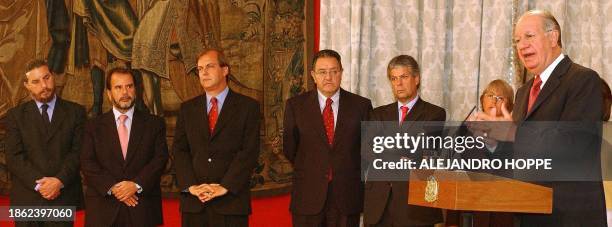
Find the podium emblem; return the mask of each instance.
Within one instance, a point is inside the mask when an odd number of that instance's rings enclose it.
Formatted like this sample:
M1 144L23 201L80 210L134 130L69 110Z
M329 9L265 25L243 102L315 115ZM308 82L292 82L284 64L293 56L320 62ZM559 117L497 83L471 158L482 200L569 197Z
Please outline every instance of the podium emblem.
M437 201L438 197L438 182L436 178L432 175L428 177L428 178L425 190L424 200L431 203Z

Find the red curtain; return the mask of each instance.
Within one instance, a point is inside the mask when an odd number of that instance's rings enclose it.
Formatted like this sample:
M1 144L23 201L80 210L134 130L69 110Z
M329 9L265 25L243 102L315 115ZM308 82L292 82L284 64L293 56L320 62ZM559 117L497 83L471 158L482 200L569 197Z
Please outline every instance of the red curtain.
M320 0L313 0L314 4L314 8L313 10L314 16L313 14L314 22L314 52L316 53L319 49L320 26Z

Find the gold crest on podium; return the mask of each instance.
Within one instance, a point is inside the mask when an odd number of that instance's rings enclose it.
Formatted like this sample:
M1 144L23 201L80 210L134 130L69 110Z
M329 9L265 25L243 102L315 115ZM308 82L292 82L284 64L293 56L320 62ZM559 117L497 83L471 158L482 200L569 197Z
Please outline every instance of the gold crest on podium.
M425 201L430 202L430 203L435 202L438 198L438 183L436 178L432 175L428 177L428 178L425 190L425 194L424 197Z

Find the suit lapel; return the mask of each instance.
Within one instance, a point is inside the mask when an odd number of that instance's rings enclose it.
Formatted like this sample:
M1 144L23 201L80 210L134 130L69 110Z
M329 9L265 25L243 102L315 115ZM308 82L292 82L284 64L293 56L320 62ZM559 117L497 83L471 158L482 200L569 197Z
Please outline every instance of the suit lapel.
M343 132L346 132L346 128L348 125L347 121L351 121L353 117L351 113L350 106L352 106L352 103L350 103L345 90L341 89L340 92L339 103L336 126L334 130L334 145L338 144L341 139L343 138L342 135ZM322 121L322 113L321 116L321 123Z
M522 87L517 92L515 105L512 111L513 119L516 122L521 122L525 120L526 113L527 109L530 86L531 87L533 82L533 78L532 80L528 82Z
M135 109L131 125L127 152L125 161L125 165L129 164L135 155L135 153L140 149L137 149L140 145L142 135L145 131L144 127L146 124L146 120L144 114L136 110Z
M571 64L572 63L569 57L565 56L564 58L557 66L553 71L544 85L537 97L534 104L529 113L526 114L525 119L527 119L543 102L549 98L551 94L555 91L560 84L560 80L563 75L568 71Z
M419 98L413 107L413 110L409 112L408 116L405 118L410 121L415 121L420 119L423 112L424 105L423 101Z
M33 101L29 101L26 105L26 107L24 111L24 113L27 117L29 122L33 122L34 124L34 129L38 134L40 137L43 141L46 137L47 132L46 132L44 127L43 125L43 121L42 116L35 102Z
M116 121L113 114L112 110L101 116L102 126L102 131L104 135L108 135L109 140L110 144L108 145L110 156L117 160L123 167L125 164L125 160L124 160L122 152L118 134Z
M384 129L385 127L385 132L392 132L396 131L400 129L399 118L399 112L397 104L397 102L394 102L385 106L384 106L383 110L382 121L384 121L383 126Z
M385 121L389 121L398 122L399 120L399 111L397 108L397 102L393 102L393 103L387 105L384 109L384 113L383 120Z
M415 104L412 108L408 113L401 127L408 128L413 125L414 121L416 121L420 119L423 112L424 105L422 100L420 99L422 98L418 98ZM398 117L399 115L399 110L396 110ZM396 118L399 119L399 118L400 117Z
M47 137L47 141L51 139L55 133L60 127L62 123L66 116L65 108L63 100L61 98L57 97L53 112L51 121L50 126L48 130Z
M186 114L185 119L195 119L194 125L202 128L201 132L202 140L204 141L208 141L210 137L207 109L208 104L206 100L206 96L204 95L199 96L195 106L192 106L189 112L191 114Z
M311 118L306 121L308 122L312 122L312 128L315 132L320 138L323 143L329 148L329 144L326 136L326 132L323 123L323 119L318 99L318 92L315 90L313 90L305 105L305 111L306 115L305 116Z
M208 146L209 142L210 135L209 128L207 111L208 105L205 94L202 94L196 98L197 100L192 105L186 106L184 116L186 123L193 127L185 127L189 130L188 133L194 132L192 133L198 136L202 142L203 146ZM198 152L196 152L194 157L197 161L197 157L201 154ZM206 150L206 148L201 149L192 149L193 151L199 151Z
M210 137L211 140L216 136L233 116L235 113L239 111L239 105L237 102L235 95L231 89L230 89L225 99L220 113L216 124L212 134ZM207 121L207 126L208 124L208 119Z

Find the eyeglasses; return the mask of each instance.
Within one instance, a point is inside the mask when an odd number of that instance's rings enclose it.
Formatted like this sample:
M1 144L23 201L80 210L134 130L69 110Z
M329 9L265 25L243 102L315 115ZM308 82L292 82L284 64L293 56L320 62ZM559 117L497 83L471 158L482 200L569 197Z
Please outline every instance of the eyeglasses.
M397 80L403 80L401 81L407 80L407 79L412 77L416 77L418 75L408 74L409 73L405 74L395 77L397 76L390 76L389 79L391 82L399 81Z
M521 41L524 41L528 43L532 43L537 35L538 34L532 33L526 33L524 36L516 38L513 38L512 43L512 44L515 48ZM548 30L543 33L547 33L552 31L554 30Z
M503 101L504 99L505 98L501 96L497 96L489 93L486 93L485 92L484 97L488 99L496 102Z
M315 75L320 76L327 76L325 75L335 76L339 75L342 71L343 70L335 69L332 69L328 70L321 70L315 71Z

